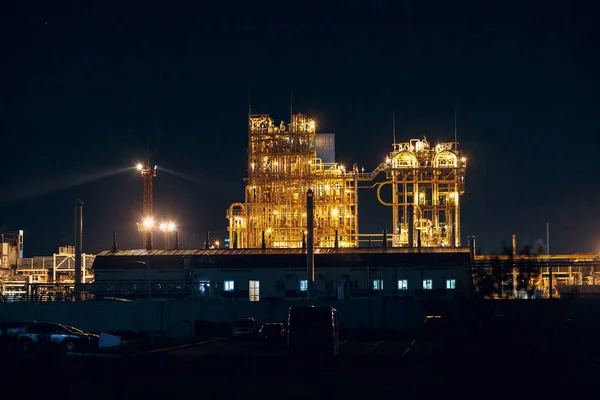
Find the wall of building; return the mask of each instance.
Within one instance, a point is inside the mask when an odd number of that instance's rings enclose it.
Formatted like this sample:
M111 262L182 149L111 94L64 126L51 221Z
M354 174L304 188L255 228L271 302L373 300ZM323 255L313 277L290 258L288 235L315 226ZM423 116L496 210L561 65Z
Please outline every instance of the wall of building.
M146 286L149 281L153 287L158 282L168 283L168 281L191 282L191 277L203 295L212 298L235 299L242 302L249 301L250 291L250 281L259 281L259 299L306 298L306 288L307 272L305 268L208 268L204 267L196 269L178 268L149 268L120 268L96 270L95 275L95 282L100 285L124 282L136 282ZM467 295L469 288L469 279L467 270L464 266L406 267L359 268L321 267L315 270L315 287L317 298L338 299L373 297L389 297L434 296L440 298L450 298ZM160 297L160 293L155 293L156 297Z

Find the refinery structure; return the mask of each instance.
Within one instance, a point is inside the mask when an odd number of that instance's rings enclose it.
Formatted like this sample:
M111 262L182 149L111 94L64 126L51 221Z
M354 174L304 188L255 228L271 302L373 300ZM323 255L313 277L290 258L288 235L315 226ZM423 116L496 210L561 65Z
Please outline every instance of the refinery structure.
M232 248L299 248L305 246L307 224L306 213L306 192L313 188L315 201L315 247L333 247L336 243L341 247L356 247L358 242L358 199L356 165L349 171L342 165L337 164L334 159L334 134L317 134L316 121L302 114L293 115L291 123L278 125L266 114L258 115L250 114L248 122L248 177L246 181L245 202L235 203L227 210L229 240Z
M348 167L336 161L335 134L319 132L318 121L305 114L292 114L290 122L276 124L269 114L248 114L248 157L244 199L226 209L228 244L221 248L207 237L202 249L180 249L177 227L173 221L157 222L153 202L153 179L157 174L157 166L150 163L150 158L136 166L143 179L143 211L137 229L141 236L141 249L119 251L114 234L112 248L97 255L82 252L82 201L76 201L75 246L62 246L53 256L23 258L23 231L2 233L0 252L0 292L4 299L34 301L80 299L77 287L83 288L88 298L116 297L127 299L145 297L198 297L247 300L305 298L309 292L319 299L335 299L407 296L449 298L478 291L516 298L531 288L540 296L550 296L552 291L600 295L600 257L596 254L553 255L547 254L519 255L514 235L512 255L494 256L475 254L475 238L470 236L468 248L461 241L461 197L465 191L467 159L459 147L455 129L453 141L431 143L426 137L397 142L395 132L390 152L373 171L366 172L356 164ZM382 205L390 208L387 229L380 233L359 232L359 196L375 196ZM155 249L153 233L164 234L164 249Z
M244 202L233 203L227 211L229 237L231 248L304 248L307 225L306 214L306 192L312 188L314 195L315 247L358 247L367 235L360 235L358 220L359 188L375 189L380 202L392 209L392 233L383 239L386 246L395 247L461 247L460 218L460 197L465 191L466 158L459 149L457 141L432 145L425 139L412 139L405 143L393 143L393 149L386 159L371 173L359 172L357 164L348 169L335 161L335 135L327 133L317 133L317 121L303 114L292 115L291 123L277 125L268 114L248 114L248 174ZM391 186L391 199L383 199L382 189Z

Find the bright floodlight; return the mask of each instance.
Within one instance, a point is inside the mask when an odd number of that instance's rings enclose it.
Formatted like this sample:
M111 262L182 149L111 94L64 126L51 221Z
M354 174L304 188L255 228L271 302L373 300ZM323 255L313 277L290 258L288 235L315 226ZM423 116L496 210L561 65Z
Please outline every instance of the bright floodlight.
M167 225L167 229L170 231L174 231L176 227L175 223L171 222L170 221Z
M154 222L152 218L146 218L143 223L144 227L148 229L152 228L154 224Z
M136 166L137 170L141 170L140 171L143 169L143 165L140 163L139 162Z
M162 231L165 231L167 228L167 224L163 223L161 223L159 227Z

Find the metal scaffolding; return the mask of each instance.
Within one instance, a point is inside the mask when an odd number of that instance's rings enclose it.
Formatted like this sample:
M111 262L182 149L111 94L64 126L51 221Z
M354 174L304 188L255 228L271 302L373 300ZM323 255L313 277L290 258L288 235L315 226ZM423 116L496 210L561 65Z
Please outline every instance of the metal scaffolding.
M465 185L466 159L458 148L458 142L440 143L432 147L426 138L421 139L413 139L405 143L394 143L392 152L388 156L372 173L358 173L358 181L373 181L379 173L384 172L387 179L369 187L376 187L378 200L384 205L392 207L392 218L393 226L392 247L461 247L460 220L460 197L464 192ZM391 186L391 201L384 201L381 190L388 185Z
M383 246L404 247L461 247L460 218L460 197L464 192L466 161L456 141L437 144L433 148L426 139L412 139L405 143L394 143L392 151L383 163L370 173L359 172L356 163L349 172L334 160L335 155L333 135L316 133L316 121L303 114L292 115L292 122L286 126L283 121L277 127L268 114L248 114L248 177L246 181L245 203L233 203L227 211L228 227L231 248L296 248L305 246L306 214L306 192L311 188L315 195L315 247L357 247L365 236L370 238L375 235L359 235L358 228L358 188L374 188L381 203L392 208L392 236L383 235ZM382 188L391 187L391 200L387 201L382 198ZM380 173L385 173L385 181L376 182ZM369 183L359 187L359 181Z
M358 243L358 215L357 166L351 171L330 159L318 158L318 142L328 142L316 134L316 121L303 114L293 115L291 123L286 126L283 122L277 127L268 114L250 114L248 120L248 177L246 181L245 202L232 204L226 214L229 224L228 230L231 248L299 248L304 246L307 225L306 216L306 192L310 189L314 190L315 216L315 247L355 247ZM332 152L324 152L325 156Z
M59 252L55 253L51 256L41 257L25 258L21 259L17 267L15 278L21 279L25 278L28 283L70 283L74 282L75 274L75 251L74 246L65 246L59 248ZM82 283L91 283L94 279L94 274L91 268L96 255L82 254Z

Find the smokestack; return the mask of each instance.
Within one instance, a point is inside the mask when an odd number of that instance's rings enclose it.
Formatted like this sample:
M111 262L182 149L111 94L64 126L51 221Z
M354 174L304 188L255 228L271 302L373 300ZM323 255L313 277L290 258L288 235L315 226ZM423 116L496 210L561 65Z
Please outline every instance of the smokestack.
M262 231L262 240L261 247L263 250L266 249L266 246L265 233L266 232Z
M383 239L382 246L383 248L387 248L387 231L385 228L383 231Z
M113 233L113 239L112 252L115 253L118 251L117 242L117 237L116 233L117 232Z
M512 237L512 256L513 260L516 260L517 252L517 245L516 234L513 234Z
M468 236L468 238L470 257L471 263L475 262L474 261L474 258L476 254L476 236L470 235L472 236Z
M175 241L174 246L175 250L178 250L179 248L179 232L177 231L175 231Z
M205 249L209 249L210 247L210 232L208 229L206 232L206 236Z
M170 250L171 248L171 230L170 232L167 228L164 232L164 245L166 250Z
M307 300L312 300L313 292L315 266L314 265L314 198L312 189L307 190L307 281L308 285L307 296Z
M75 212L75 287L76 301L80 301L80 294L82 279L82 236L83 226L82 211L83 203L81 199L77 198L74 204Z
M339 247L339 234L337 229L335 232L335 239L334 246L337 250Z
M408 247L414 247L414 206L412 205L408 205L407 207L408 219L407 223L408 227L407 226L408 232Z
M153 249L153 236L151 231L147 231L149 232L145 232L146 236L146 250L148 251L152 251Z

